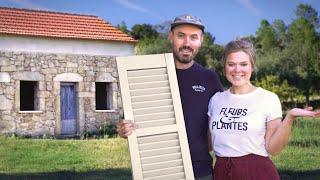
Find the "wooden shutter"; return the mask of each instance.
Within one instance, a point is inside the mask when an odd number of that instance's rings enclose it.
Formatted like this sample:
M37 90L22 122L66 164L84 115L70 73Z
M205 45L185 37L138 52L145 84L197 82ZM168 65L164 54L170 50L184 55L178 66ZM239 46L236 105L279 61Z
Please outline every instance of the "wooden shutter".
M134 56L124 57L117 57L117 64L125 119L131 120L137 124L137 129L128 137L133 177L136 180L149 180L190 179L194 179L193 171L186 132L180 98L174 63L172 54L159 54L155 55Z

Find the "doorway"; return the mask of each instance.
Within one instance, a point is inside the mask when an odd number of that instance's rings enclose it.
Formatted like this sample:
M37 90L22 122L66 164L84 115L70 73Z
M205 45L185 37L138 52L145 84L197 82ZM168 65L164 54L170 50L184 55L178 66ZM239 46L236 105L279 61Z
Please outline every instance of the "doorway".
M61 135L75 135L77 131L77 106L76 83L61 83L60 90L60 102L61 112Z

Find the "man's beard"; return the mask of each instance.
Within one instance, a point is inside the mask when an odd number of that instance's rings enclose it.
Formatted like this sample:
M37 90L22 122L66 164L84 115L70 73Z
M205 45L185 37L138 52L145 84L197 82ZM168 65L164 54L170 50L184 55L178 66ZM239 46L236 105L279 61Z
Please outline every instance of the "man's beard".
M180 63L187 64L189 63L194 59L198 52L198 49L195 50L188 46L182 46L184 47L180 47L177 51L177 49L173 48L173 54L174 58L180 62ZM192 52L191 53L191 54L187 56L184 56L180 54L180 51L184 50L185 49L186 49Z

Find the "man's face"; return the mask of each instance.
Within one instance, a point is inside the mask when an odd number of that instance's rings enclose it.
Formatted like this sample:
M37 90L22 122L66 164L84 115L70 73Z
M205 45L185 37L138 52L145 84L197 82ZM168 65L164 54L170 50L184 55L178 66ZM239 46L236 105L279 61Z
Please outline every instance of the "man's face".
M203 40L203 35L202 30L195 26L186 24L184 25L180 25L176 27L171 31L169 35L169 39L172 44L174 58L181 63L186 64L190 63L192 61L199 51L199 49Z

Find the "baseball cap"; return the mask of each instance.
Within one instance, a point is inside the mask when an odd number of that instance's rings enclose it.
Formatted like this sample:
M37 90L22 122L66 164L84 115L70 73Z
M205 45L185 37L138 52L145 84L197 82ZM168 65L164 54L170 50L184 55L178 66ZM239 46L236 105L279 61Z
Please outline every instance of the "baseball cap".
M179 25L186 24L194 25L198 27L199 27L203 32L205 27L204 26L199 18L190 14L184 14L179 16L174 19L173 23L171 23L171 30L175 27Z

